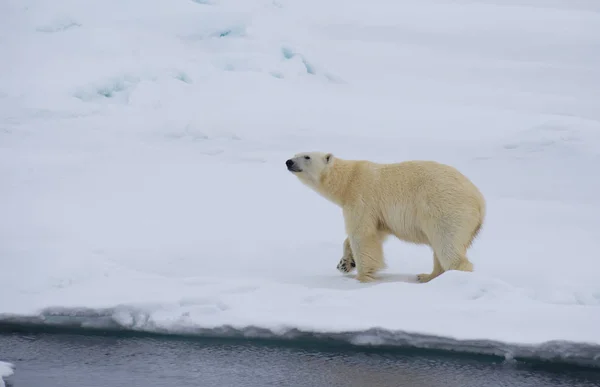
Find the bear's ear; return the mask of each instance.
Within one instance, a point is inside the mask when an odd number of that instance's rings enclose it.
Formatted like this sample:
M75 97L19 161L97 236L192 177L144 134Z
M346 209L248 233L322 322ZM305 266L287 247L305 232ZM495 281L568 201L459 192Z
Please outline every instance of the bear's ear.
M331 153L329 153L325 155L325 163L328 164L331 160L333 156Z

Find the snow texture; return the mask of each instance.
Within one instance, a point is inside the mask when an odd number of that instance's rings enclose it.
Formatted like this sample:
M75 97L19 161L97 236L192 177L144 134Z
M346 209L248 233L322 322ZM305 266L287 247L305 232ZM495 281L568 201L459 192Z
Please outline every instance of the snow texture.
M110 327L161 333L336 338L358 345L408 345L541 358L553 358L600 366L600 177L600 3L594 0L375 1L321 0L203 0L168 2L5 0L0 6L0 320L6 322ZM341 210L305 187L286 171L285 160L298 151L329 151L344 158L392 162L410 159L433 159L456 166L480 187L488 202L487 223L468 255L476 267L473 273L448 272L428 284L415 283L415 274L432 271L431 250L390 239L385 248L388 267L379 283L363 284L336 271L345 235Z
M14 370L15 368L13 364L8 362L0 361L0 387L5 387L5 383L4 378L6 378L14 374Z

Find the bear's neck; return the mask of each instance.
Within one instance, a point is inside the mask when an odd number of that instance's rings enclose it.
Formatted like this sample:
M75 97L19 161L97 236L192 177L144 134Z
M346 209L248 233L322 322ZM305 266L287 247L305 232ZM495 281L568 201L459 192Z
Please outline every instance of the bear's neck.
M341 207L343 207L345 203L345 199L349 198L348 191L352 177L354 173L355 165L344 160L343 159L335 158L333 164L321 177L316 189L319 193L329 200Z

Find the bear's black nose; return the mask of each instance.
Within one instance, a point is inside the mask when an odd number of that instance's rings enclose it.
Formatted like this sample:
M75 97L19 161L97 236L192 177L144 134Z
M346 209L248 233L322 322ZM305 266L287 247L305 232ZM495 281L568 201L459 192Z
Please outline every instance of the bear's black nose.
M286 162L286 166L289 168L290 167L294 164L294 161L290 159L289 158Z

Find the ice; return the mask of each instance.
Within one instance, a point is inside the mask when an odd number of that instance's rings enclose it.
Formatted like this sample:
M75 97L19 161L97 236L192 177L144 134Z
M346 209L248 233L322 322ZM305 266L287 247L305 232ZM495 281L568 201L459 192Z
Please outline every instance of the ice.
M358 345L393 344L565 360L600 366L600 239L600 66L600 5L595 1L464 1L432 0L403 2L229 0L158 2L104 0L95 2L12 0L0 4L0 295L1 322L113 328L179 334L338 338ZM476 266L473 273L448 272L428 284L415 283L415 275L432 270L431 250L391 240L384 246L388 268L377 283L363 284L336 271L345 238L341 210L300 184L285 168L285 160L298 151L326 150L344 158L390 162L411 159L433 159L456 166L480 187L488 202L486 224L468 255Z
M5 387L5 383L4 378L11 376L14 372L14 365L10 363L2 361L0 361L0 387Z

